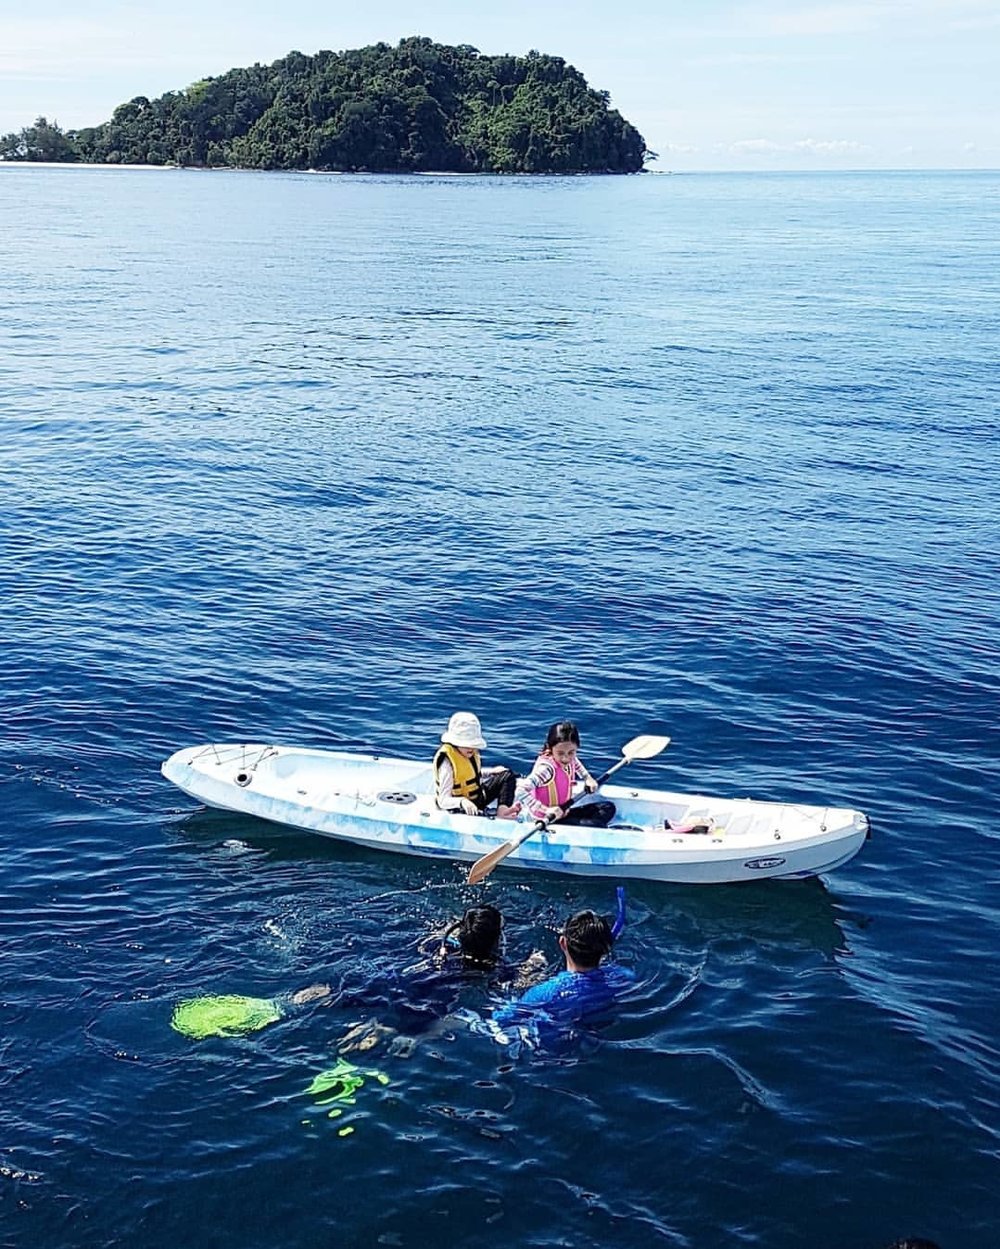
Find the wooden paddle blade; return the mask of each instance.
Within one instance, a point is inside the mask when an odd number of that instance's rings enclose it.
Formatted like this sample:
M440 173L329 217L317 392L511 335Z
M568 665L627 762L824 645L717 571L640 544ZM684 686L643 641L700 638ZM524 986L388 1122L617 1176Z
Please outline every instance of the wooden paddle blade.
M498 865L504 859L517 848L519 841L510 841L476 861L470 870L467 883L475 886L488 876Z
M634 738L622 747L622 754L627 760L646 759L654 757L663 751L670 744L670 736L641 735Z
M537 822L529 828L524 830L493 851L483 856L473 864L468 877L468 884L473 885L477 884L492 872L495 867L536 832L544 830L548 825L549 821L542 820Z

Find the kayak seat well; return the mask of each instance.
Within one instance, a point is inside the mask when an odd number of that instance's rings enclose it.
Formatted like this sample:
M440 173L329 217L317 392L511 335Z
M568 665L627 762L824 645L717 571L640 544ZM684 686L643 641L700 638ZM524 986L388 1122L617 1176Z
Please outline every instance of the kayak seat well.
M314 791L336 790L347 792L377 789L392 793L408 792L418 796L433 794L433 775L429 765L386 759L375 762L365 757L318 758L307 752L287 751L268 761L266 770L278 781L293 782L298 789Z

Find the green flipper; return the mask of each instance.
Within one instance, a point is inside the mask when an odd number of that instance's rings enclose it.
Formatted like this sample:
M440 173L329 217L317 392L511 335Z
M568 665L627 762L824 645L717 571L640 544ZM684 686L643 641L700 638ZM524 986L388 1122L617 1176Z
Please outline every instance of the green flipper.
M189 999L178 1004L171 1019L171 1027L186 1036L198 1040L214 1036L228 1037L241 1035L259 1030L283 1017L284 1012L277 1001L240 995L219 995Z
M339 1118L345 1106L354 1107L357 1102L356 1094L364 1087L367 1079L373 1079L384 1086L390 1083L389 1077L383 1072L371 1069L362 1069L343 1059L338 1059L336 1064L315 1076L305 1091L306 1095L314 1097L316 1107L333 1107L328 1112L327 1118ZM342 1129L339 1134L346 1135L348 1130Z

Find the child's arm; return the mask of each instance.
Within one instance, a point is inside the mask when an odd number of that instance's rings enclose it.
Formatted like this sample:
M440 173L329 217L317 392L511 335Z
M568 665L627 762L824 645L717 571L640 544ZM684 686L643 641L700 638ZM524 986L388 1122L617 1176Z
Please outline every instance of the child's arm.
M583 782L585 791L589 793L595 793L598 787L597 783L579 757L575 759L575 778Z
M536 764L535 768L526 776L519 779L515 791L515 803L520 803L523 809L535 820L546 819L551 815L550 808L536 799L533 791L546 785L551 781L553 774L553 768L547 764Z

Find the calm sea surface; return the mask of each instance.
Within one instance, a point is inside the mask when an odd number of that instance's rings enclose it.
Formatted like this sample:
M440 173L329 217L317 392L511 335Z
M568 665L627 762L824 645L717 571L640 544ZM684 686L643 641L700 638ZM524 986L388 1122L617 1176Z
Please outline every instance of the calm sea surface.
M902 1233L928 1235L947 1249L996 1249L1000 1219L1000 472L1000 174L713 175L619 179L398 178L0 167L0 796L0 1244L6 1249L507 1246L878 1249ZM370 853L197 807L158 776L159 762L182 744L253 739L428 757L451 710L478 711L495 760L526 767L551 719L575 717L594 771L638 732L669 733L670 750L631 773L646 785L861 807L876 831L858 859L824 880L709 887L635 885L618 958L637 972L638 990L606 1028L576 1047L514 1055L462 1024L420 1039L408 1057L381 1044L353 1059L374 1072L340 1118L306 1091L352 1025L393 1014L420 941L478 896L505 910L509 958L556 948L553 930L573 908L613 909L613 884L502 870L473 895L455 864ZM317 981L370 989L298 1010L250 1037L193 1042L169 1027L177 1002L206 992L280 996ZM483 1011L487 989L470 983L463 1005Z

